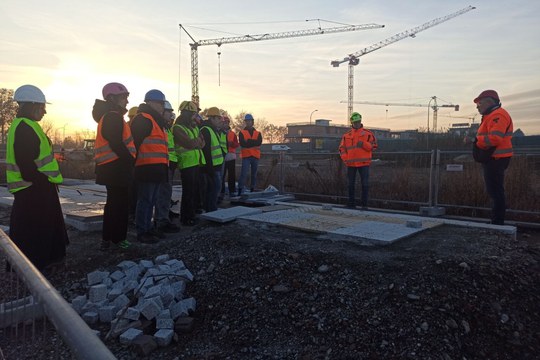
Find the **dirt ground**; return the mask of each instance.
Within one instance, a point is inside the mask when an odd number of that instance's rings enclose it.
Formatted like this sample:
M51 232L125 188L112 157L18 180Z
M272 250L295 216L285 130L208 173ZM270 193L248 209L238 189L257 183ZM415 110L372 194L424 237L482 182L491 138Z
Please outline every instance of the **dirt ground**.
M97 269L110 270L122 260L152 259L157 255L166 254L183 261L195 276L186 291L197 300L194 328L189 334L182 334L169 347L156 349L149 357L153 359L518 359L537 359L540 351L540 232L520 229L516 241L492 232L452 226L434 228L387 246L360 246L346 238L337 239L324 235L304 232L266 224L238 220L225 224L216 224L203 221L196 227L186 228L154 245L134 243L130 250L99 251L100 232L84 233L71 228L66 271L51 278L52 283L68 301L85 292L86 274ZM137 358L132 350L119 344L116 339L105 342L119 359ZM28 353L2 345L5 358L50 358ZM7 224L9 219L5 211L0 223Z

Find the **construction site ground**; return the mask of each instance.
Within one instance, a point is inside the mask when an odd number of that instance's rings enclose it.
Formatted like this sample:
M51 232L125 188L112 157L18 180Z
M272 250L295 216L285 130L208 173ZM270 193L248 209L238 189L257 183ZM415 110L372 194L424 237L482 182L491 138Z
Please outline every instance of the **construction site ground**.
M111 270L122 260L150 259L163 254L182 260L195 276L186 291L197 300L193 329L189 333L180 335L172 345L155 350L147 358L159 359L537 359L540 348L540 233L533 229L518 229L517 233L496 227L372 211L365 212L311 204L279 204L272 210L223 222L204 219L195 227L181 227L181 231L151 246L135 242L135 227L130 225L128 240L134 243L128 250L99 251L100 231L82 231L69 225L70 243L65 270L51 276L50 281L67 301L86 292L86 274L95 270ZM81 195L78 200L62 202L65 213L99 214L105 200L105 192L90 183L68 182L61 192ZM63 351L56 341L40 341L20 345L0 338L0 346L6 358L50 359L53 352ZM113 339L105 342L118 359L137 359L135 351ZM363 225L374 237L390 229L411 232L390 241L359 235ZM0 224L9 225L9 194L1 192ZM335 233L349 224L357 230ZM103 335L109 330L103 325L96 325Z

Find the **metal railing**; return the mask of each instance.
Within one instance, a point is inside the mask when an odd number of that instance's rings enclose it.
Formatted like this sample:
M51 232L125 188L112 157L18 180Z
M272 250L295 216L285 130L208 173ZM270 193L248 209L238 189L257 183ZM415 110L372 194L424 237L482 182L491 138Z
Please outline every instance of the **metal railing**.
M375 152L370 170L370 204L385 208L415 211L421 206L434 207L443 207L453 214L484 218L489 217L490 201L485 189L481 165L473 160L470 151L453 151L433 150L431 151L399 152ZM297 198L343 204L347 199L347 180L346 169L337 152L331 153L291 153L269 152L263 154L259 165L258 188L271 184L278 185L282 192L294 194ZM540 184L540 154L540 149L516 150L506 174L506 193L509 217L520 218L527 222L540 222ZM360 196L360 182L358 178L356 193Z
M72 356L77 359L115 359L115 357L97 336L50 283L33 265L4 232L0 230L0 255L3 255L11 268L3 277L1 282L3 290L0 299L3 303L0 307L0 331L4 336L4 340L11 339L15 341L36 341L37 334L41 333L43 337L48 336L47 324L51 322L55 330L69 348ZM42 321L43 330L37 324ZM53 357L62 358L58 354ZM56 349L52 348L53 356ZM30 330L26 330L29 324ZM44 340L50 342L50 338Z

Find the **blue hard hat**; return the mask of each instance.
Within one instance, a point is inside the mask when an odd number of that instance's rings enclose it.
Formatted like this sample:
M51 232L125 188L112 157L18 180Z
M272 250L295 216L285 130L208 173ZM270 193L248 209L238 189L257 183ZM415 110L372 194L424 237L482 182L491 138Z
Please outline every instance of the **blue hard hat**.
M149 91L145 94L144 102L150 101L157 101L162 102L166 101L165 95L160 91L156 89L153 89Z
M244 121L250 120L254 120L253 116L251 114L247 113L246 115L245 113Z

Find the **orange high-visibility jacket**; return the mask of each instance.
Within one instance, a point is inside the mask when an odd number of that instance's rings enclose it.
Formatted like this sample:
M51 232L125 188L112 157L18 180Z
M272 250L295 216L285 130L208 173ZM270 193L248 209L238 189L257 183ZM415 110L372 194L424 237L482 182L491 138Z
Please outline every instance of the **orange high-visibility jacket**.
M372 155L372 151L377 148L377 144L376 139L372 132L362 127L358 129L353 128L348 132L343 135L339 148L341 158L348 167L353 167L370 166Z
M96 137L94 153L94 157L97 166L112 162L118 159L119 157L111 148L108 141L103 137L102 132L102 127L104 116L101 117L101 118L98 124L97 136ZM136 151L132 135L129 126L124 122L123 128L122 139L124 144L134 159L136 156Z
M236 134L233 130L229 130L227 133L227 141L228 153L234 153L236 152L236 148L240 145Z
M494 146L495 150L492 156L494 159L509 157L513 156L512 140L513 130L513 123L511 118L507 111L500 107L487 114L482 116L482 120L476 136L477 140L476 146L482 149L486 149Z
M160 127L150 114L146 113L141 113L139 114L152 121L152 130L149 136L144 139L139 147L135 164L135 166L140 166L154 164L168 164L168 140L167 135L164 130Z
M260 151L260 146L254 146L256 147L246 148L242 147L241 152L241 156L242 158L253 157L260 159L261 152ZM257 130L253 130L253 135L251 136L249 132L250 131L243 129L245 130L241 130L244 140L257 140L259 136L259 132Z

